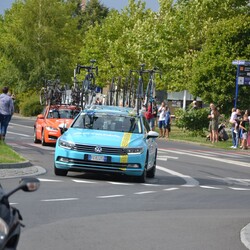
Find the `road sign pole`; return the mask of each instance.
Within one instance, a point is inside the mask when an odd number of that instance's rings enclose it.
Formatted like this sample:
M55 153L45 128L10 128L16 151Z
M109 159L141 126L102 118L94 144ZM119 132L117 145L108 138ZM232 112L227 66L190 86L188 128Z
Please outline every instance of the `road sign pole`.
M240 65L237 65L237 69L236 82L236 86L235 90L236 88L235 94L235 98L234 107L237 108L237 104L238 94L238 81L239 73Z

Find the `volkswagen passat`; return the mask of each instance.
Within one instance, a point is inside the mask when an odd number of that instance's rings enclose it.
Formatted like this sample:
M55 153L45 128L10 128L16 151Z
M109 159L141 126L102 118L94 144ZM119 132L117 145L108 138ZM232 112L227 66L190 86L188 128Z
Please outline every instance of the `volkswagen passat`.
M135 177L140 182L145 182L146 177L154 178L156 169L157 147L156 139L159 133L151 130L144 116L140 114L136 114L132 109L126 108L107 106L93 106L82 111L76 118L70 127L57 141L55 150L54 167L54 171L56 175L66 176L69 171L98 172L114 174L121 174Z

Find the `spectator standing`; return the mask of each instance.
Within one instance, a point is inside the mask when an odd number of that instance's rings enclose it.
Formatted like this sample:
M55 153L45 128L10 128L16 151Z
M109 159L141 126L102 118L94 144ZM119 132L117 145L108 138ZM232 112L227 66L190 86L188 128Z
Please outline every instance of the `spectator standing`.
M154 127L157 126L158 122L158 108L156 103L154 100L153 105L152 109L153 108L154 123Z
M232 108L232 112L230 117L230 121L229 121L231 125L232 142L233 146L232 144L231 148L236 149L238 148L239 136L238 126L239 122L239 116L241 115L241 111L238 109Z
M14 112L14 108L13 99L8 94L9 89L8 87L4 87L0 96L0 140L5 140L5 137L7 132L7 128Z
M214 109L215 105L212 103L210 103L210 114L208 115L209 123L208 129L209 133L209 140L212 141L212 110Z
M164 131L164 135L166 136L166 139L169 139L169 134L171 131L171 114L169 109L166 105L165 123Z
M97 105L102 105L102 102L99 97L97 97L95 103Z
M248 131L247 144L248 147L250 147L250 131ZM247 112L249 123L250 125L250 109L248 109Z
M159 115L158 124L159 129L160 133L159 138L162 137L166 136L164 135L165 125L166 107L166 106L165 102L162 102L161 105L158 110Z
M219 122L219 118L220 114L217 108L213 104L211 114L211 125L212 135L211 142L213 142L211 143L218 142L218 132Z
M249 130L249 122L248 115L246 114L244 114L243 119L240 123L239 127L242 129L242 149L248 149L247 143L247 139Z
M147 107L147 110L144 115L145 115L145 117L147 120L150 126L150 129L153 130L154 130L155 126L154 122L155 123L152 107L152 105L150 102Z

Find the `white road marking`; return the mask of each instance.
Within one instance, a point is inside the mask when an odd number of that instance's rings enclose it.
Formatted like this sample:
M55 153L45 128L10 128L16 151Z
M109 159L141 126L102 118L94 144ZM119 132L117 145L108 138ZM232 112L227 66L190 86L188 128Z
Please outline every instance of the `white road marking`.
M154 186L157 187L162 185L157 184L143 183L142 184L142 185L147 186Z
M171 188L163 189L163 191L172 191L180 189L178 188L174 187L176 188Z
M206 189L210 189L221 190L222 188L215 187L211 186L206 186L202 185L199 187Z
M12 132L8 131L8 134L19 135L19 136L28 137L32 137L32 136L24 134Z
M250 249L250 224L246 225L241 231L240 234L241 242L244 244L247 249Z
M43 201L49 202L54 201L66 201L79 200L79 198L62 198L60 199L50 199L40 200Z
M97 198L105 199L106 198L113 198L122 197L126 195L109 195L107 196L97 196Z
M88 181L82 180L78 180L72 179L73 182L80 183L91 184L95 184L98 182Z
M133 183L129 183L115 182L106 182L113 185L126 185L124 186L128 185L127 186L135 185Z
M250 168L250 163L237 161L233 160L218 158L210 156L201 155L197 154L197 152L192 153L184 151L179 150L179 151L170 150L160 149L159 149L160 151L174 153L174 154L178 154L187 155L195 157L207 159L211 160L225 163L232 164L239 166L248 167Z
M243 188L230 187L228 188L234 190L239 191L250 191L250 189L244 188Z
M9 124L12 125L22 127L29 128L33 128L33 126L22 125L20 124L10 122Z
M186 175L184 175L175 171L162 167L157 165L157 169L161 170L162 171L166 172L172 175L177 176L184 179L186 182L186 184L181 186L189 187L192 187L199 186L199 182L195 179L190 176Z
M42 182L64 182L61 180L49 179L37 178Z
M143 191L141 192L137 192L133 194L135 194L142 195L140 194L145 194L154 193L158 191Z
M179 159L179 157L167 156L158 155L157 158L157 160L167 161L169 159L175 159L175 160Z

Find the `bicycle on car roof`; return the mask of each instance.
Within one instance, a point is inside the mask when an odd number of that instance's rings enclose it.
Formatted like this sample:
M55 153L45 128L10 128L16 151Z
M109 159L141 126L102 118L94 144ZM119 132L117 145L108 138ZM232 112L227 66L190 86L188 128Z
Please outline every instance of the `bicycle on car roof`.
M139 113L142 106L145 106L147 108L149 102L152 106L153 101L154 103L155 97L156 85L154 80L155 78L155 74L160 74L161 77L161 73L158 68L154 67L153 69L145 69L145 64L141 64L139 70L130 70L130 76L132 72L134 72L138 73L139 76L138 81L136 92L136 103L137 113ZM144 85L143 74L149 74L149 80L146 87L145 94L144 91Z
M83 110L86 104L88 105L92 104L93 100L93 98L96 94L97 85L95 83L95 74L98 76L98 66L94 66L94 62L95 64L96 60L91 60L91 65L87 66L81 65L78 64L76 68L76 74L80 74L82 68L83 69L87 71L87 73L83 81L82 82L80 98L80 105ZM94 69L95 71L96 72L94 74Z
M44 80L44 86L41 88L40 93L40 104L42 105L46 105L51 106L49 105L55 104L60 105L65 103L66 101L66 95L67 87L65 83L65 85L61 85L59 76L56 76L56 79L50 80Z

